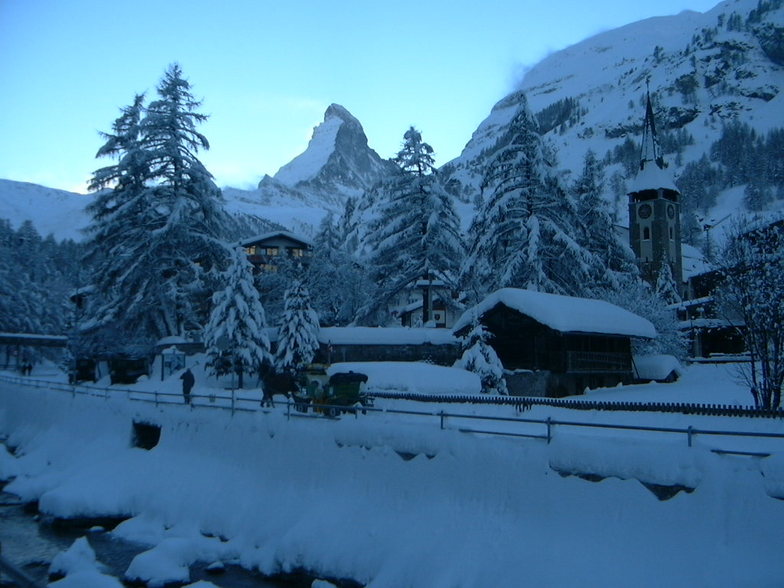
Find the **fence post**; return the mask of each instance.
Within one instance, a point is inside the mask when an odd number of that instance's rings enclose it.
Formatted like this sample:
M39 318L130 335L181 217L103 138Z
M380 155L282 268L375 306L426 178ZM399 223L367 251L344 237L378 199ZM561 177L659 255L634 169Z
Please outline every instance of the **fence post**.
M552 421L551 417L548 416L546 420L547 430L547 443L550 444L552 436Z
M443 431L445 428L445 414L443 410L439 412L440 418L440 427Z
M693 428L694 427L690 426L687 429L687 431L688 447L692 447Z
M290 420L291 412L291 398L287 399L287 420Z
M235 390L232 386L231 393L231 413L233 417L235 413Z

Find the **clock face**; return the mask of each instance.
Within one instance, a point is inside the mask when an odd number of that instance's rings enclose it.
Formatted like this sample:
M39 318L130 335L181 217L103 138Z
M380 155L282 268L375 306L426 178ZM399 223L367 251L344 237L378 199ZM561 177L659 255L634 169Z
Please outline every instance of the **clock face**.
M641 219L646 219L650 217L652 213L652 207L648 204L641 204L638 209L638 214Z
M675 215L675 210L674 206L671 204L667 206L667 216L671 219L673 219Z

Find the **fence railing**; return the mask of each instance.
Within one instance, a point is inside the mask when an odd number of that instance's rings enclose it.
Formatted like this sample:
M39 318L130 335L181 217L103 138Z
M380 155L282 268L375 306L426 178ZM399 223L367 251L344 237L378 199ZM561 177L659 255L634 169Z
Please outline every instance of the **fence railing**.
M408 415L437 422L441 430L455 430L465 433L469 433L538 439L551 443L556 428L591 429L674 434L684 437L688 446L692 447L696 436L769 439L784 440L784 433L757 431L727 430L692 427L669 427L615 423L604 423L553 418L527 418L519 416L508 416L478 415L453 412L416 410L357 405L349 406L288 400L276 403L286 407L286 418L335 418L339 415L351 415L358 419L360 414ZM182 405L186 403L181 393L149 391L70 384L0 374L0 381L31 387L106 398L124 393L129 400L160 404ZM269 410L262 407L260 399L243 396L236 389L230 391L230 396L191 393L189 403L192 408L213 408L238 412L255 412ZM764 457L770 456L770 452L723 449L714 449L715 452ZM572 408L568 402L563 406L555 399L526 399L525 401L551 401L550 406ZM404 395L386 394L382 397L399 398ZM485 423L484 428L477 428L480 423ZM634 403L619 403L625 405Z

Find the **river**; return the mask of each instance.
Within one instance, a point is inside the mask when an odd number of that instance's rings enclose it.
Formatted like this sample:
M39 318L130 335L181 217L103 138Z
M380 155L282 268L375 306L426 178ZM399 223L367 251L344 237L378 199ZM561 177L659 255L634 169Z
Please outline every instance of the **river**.
M49 564L58 553L69 548L78 537L86 536L98 559L105 567L105 573L122 580L125 571L135 556L146 550L146 546L112 538L110 533L49 523L19 502L14 495L0 491L0 543L3 557L42 586L47 584ZM282 580L272 580L236 565L227 565L222 573L211 573L205 569L210 562L201 562L190 567L191 582L202 580L208 581L221 588L260 588L303 587L311 585L312 579L299 577ZM0 574L0 587L14 586L6 576Z

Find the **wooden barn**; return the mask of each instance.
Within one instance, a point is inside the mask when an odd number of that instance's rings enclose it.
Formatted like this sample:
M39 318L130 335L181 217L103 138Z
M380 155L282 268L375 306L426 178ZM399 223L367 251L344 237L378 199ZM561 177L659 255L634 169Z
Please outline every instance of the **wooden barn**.
M463 314L454 326L455 335L461 336L467 333L475 316L494 336L490 342L504 366L510 394L557 397L582 393L586 387L599 387L630 383L633 379L631 338L656 338L656 331L652 324L645 319L605 301L563 296L510 288L497 291Z

